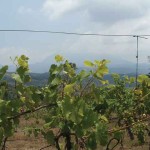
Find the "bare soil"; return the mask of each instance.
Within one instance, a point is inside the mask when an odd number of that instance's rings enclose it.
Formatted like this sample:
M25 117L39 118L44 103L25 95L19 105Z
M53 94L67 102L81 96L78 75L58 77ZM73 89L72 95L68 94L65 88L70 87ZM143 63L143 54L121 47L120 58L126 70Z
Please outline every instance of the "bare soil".
M23 130L25 128L23 127L29 126L35 124L35 120L34 119L30 120L27 121L22 118L21 117L20 124L20 125L17 130L15 134L10 138L8 140L6 144L6 150L56 150L56 148L51 146L47 147L45 147L49 145L44 139L42 135L39 135L36 139L33 135L31 136L26 135ZM148 142L141 146L139 145L137 140L133 141L130 141L130 140L126 134L124 141L125 141L123 148L119 145L114 149L112 150L150 150L150 143L148 143ZM103 147L99 147L98 150L105 150L107 149ZM112 143L110 146L110 148L114 146L112 145L116 143ZM43 125L42 124L42 121L41 120L39 126ZM146 140L150 142L150 138L149 139Z

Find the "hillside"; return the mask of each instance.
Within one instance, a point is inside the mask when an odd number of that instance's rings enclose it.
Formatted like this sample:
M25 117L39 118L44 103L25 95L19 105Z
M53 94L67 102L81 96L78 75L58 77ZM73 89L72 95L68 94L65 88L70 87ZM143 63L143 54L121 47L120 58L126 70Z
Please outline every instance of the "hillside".
M42 86L46 84L47 84L49 73L30 73L31 79L32 79L30 83L26 84L28 85L41 86ZM6 74L4 78L4 80L8 81L9 84L14 85L14 81L11 77L12 72L11 74L10 72Z
M30 83L29 83L26 85L40 86L46 85L48 81L49 75L49 73L47 72L45 73L30 73L31 79L32 79ZM11 74L10 72L6 74L4 78L4 80L9 81L7 82L11 85L14 85L14 81L11 77L12 72ZM108 74L104 76L104 79L107 80L111 83L113 83L113 81L111 75L112 74ZM130 73L128 74L120 74L121 77L122 75L122 77L126 75L130 77L132 76L132 77L136 75L134 73Z

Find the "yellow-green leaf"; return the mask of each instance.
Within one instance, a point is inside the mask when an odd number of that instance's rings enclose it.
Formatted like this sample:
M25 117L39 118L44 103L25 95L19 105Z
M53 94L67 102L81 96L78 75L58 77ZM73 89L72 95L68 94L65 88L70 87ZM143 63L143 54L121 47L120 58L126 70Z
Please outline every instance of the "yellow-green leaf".
M65 86L64 91L66 93L72 93L74 91L73 86L74 88L74 84L69 84Z
M138 82L140 83L144 81L148 81L148 79L149 79L147 75L139 75L138 78Z
M56 55L55 57L55 61L58 62L60 62L64 60L64 58L60 55Z
M85 62L84 60L84 65L88 67L93 67L95 65L90 61L86 60Z

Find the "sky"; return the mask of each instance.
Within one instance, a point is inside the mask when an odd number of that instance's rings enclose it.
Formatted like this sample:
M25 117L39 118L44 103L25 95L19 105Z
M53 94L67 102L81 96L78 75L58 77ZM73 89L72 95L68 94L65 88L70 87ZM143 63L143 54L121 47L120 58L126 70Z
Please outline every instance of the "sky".
M30 1L10 0L0 0L0 17L1 21L0 26L0 30L5 29L25 29L59 31L71 32L86 33L111 34L150 34L150 0L127 0L123 1L119 0L34 0ZM132 64L136 63L136 38L132 37L109 37L87 36L66 35L56 34L38 33L8 32L0 32L0 57L1 55L0 63L1 65L8 64L12 64L10 57L20 56L22 54L27 55L30 59L29 63L33 66L32 71L37 72L45 72L54 61L54 56L58 54L62 55L79 66L83 66L83 60L107 59L111 60L112 66L129 66ZM150 56L149 46L150 48L150 39L139 39L139 63L148 63L147 57Z

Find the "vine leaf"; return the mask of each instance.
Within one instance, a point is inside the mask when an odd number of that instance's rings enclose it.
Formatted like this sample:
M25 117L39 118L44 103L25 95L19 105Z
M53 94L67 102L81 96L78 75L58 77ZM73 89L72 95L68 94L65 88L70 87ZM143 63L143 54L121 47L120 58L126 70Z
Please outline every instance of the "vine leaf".
M90 61L86 60L85 62L84 60L84 65L88 67L93 67L95 65Z
M8 69L8 66L7 65L3 66L0 70L0 81L2 79Z
M56 55L55 57L55 61L58 62L60 62L64 60L64 58L60 55Z
M12 78L19 83L23 83L23 82L18 74L12 74Z

